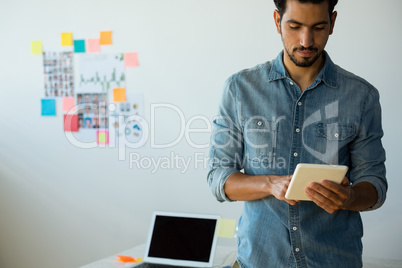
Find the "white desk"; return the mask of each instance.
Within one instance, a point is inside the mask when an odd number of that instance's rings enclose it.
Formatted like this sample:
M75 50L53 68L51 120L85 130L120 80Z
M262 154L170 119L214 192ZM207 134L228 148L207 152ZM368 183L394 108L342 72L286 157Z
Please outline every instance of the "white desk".
M235 260L236 256L236 248L225 246L219 246L218 244L216 251L214 262L214 268L219 268L227 266L232 266ZM117 257L114 255L95 262L81 267L79 268L130 268L139 265L139 263L129 263L125 264L121 262L116 261ZM402 267L402 260L387 260L367 257L363 257L363 267L368 268L396 268ZM145 249L145 244L116 254L134 257L143 257Z
M236 256L236 248L224 246L217 245L214 261L214 268L221 268L227 266L232 266L235 260ZM141 263L124 263L115 260L118 259L115 255L112 256L108 257L81 267L79 268L128 268L135 267ZM134 258L143 257L145 249L145 244L132 248L123 252L117 253L115 254L134 257Z

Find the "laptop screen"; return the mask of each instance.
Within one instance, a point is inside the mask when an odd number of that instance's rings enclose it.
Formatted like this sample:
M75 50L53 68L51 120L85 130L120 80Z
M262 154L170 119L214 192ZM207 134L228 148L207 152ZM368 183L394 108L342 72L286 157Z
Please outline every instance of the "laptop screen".
M217 227L217 216L210 216L189 214L169 215L170 213L159 213L154 214L152 232L148 244L148 251L146 257L150 262L169 264L184 265L197 267L206 266L211 266L216 243L215 231Z

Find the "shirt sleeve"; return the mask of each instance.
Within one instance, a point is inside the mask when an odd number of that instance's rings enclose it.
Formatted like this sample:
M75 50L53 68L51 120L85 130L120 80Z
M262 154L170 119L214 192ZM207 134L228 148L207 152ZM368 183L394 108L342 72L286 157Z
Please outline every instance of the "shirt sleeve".
M385 157L385 151L382 145L381 139L383 135L381 120L381 110L378 91L374 88L371 89L367 95L363 108L361 121L356 138L350 147L351 165L351 170L350 175L352 186L362 182L367 182L373 185L377 191L378 197L376 204L366 210L373 210L379 208L385 202L388 185L386 180Z
M235 89L235 83L232 78L229 78L225 84L222 98L219 107L218 114L213 121L213 132L211 138L211 142L209 156L209 163L208 184L213 194L219 202L228 201L232 201L225 195L224 187L226 180L234 173L238 172L242 169L243 155L243 137L237 106L237 93Z

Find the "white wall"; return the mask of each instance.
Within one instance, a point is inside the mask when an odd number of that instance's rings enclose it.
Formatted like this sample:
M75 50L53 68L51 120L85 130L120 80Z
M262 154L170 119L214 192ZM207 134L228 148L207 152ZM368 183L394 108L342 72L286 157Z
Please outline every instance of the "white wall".
M241 202L219 204L212 198L206 183L206 169L194 162L197 153L207 154L207 149L195 149L183 138L178 145L165 149L152 149L149 142L144 148L127 150L127 160L119 161L117 148L79 149L70 144L63 133L61 112L54 118L40 117L40 99L43 93L41 56L30 56L30 41L41 39L46 47L59 47L61 32L72 31L75 39L96 37L101 30L113 30L114 45L103 49L103 52L118 52L139 51L140 68L126 70L128 91L144 92L145 116L149 121L151 103L170 103L181 109L187 120L197 115L211 119L215 114L224 80L233 72L275 58L281 48L280 36L276 34L272 17L274 6L272 1L213 0L80 0L63 1L47 0L3 1L0 10L0 108L0 267L15 268L77 267L144 242L151 213L155 210L169 210L219 214L225 217L238 218L242 207ZM327 49L335 62L345 68L366 78L380 90L385 134L383 141L387 151L388 178L390 187L387 202L380 210L363 214L365 228L364 255L380 258L401 259L402 237L400 226L402 222L401 201L397 190L402 188L397 160L402 148L399 136L401 108L398 101L402 96L399 86L402 36L401 1L397 0L341 1L337 8L339 13L334 35L330 39ZM153 170L130 167L129 154L135 152L147 157L169 157L171 153L192 159L192 167L183 174L179 168ZM179 133L180 121L176 113L168 109L160 109L156 117L156 142L165 143L175 140ZM191 135L193 142L208 143L209 134L205 133ZM205 128L205 124L198 120L192 127Z

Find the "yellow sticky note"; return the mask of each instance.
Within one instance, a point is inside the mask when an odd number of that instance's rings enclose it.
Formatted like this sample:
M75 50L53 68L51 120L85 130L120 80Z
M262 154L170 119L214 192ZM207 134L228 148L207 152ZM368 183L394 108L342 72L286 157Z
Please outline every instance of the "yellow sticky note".
M125 88L114 88L113 91L113 98L114 102L125 102L126 100L126 93Z
M218 231L219 229L218 236L218 237L229 238L233 238L234 236L236 225L236 220L232 219L220 219L218 222L219 226Z
M66 32L61 34L61 45L64 46L72 46L73 44L73 36L71 32Z
M110 31L104 31L100 32L100 45L112 45L112 32Z
M31 44L31 54L34 55L39 55L43 53L42 42L43 41L32 41Z

